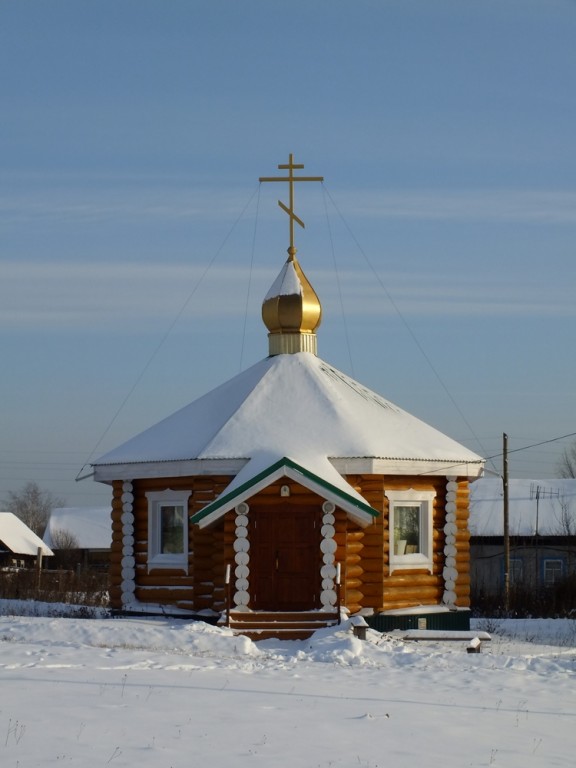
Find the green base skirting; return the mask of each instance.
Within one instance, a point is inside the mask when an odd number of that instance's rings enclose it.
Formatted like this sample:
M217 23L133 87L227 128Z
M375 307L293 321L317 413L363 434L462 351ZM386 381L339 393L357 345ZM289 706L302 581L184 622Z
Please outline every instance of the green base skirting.
M370 627L380 632L388 632L394 630L423 629L442 630L470 630L471 611L466 609L454 611L436 611L427 613L424 607L422 610L414 613L383 613L364 617Z

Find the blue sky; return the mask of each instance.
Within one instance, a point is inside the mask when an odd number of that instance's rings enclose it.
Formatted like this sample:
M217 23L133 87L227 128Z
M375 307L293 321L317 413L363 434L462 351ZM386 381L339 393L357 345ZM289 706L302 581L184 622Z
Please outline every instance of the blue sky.
M267 338L259 315L262 298L284 262L289 228L275 201L288 197L283 185L258 185L258 176L275 174L290 152L325 184L299 186L295 205L307 229L296 234L300 262L325 306L318 351L324 359L483 455L499 454L504 430L514 449L576 431L575 287L576 283L576 1L464 0L295 1L291 3L118 0L4 0L0 4L0 343L2 352L0 448L0 500L32 479L72 505L101 504L109 492L90 481L73 482L81 466L267 355ZM515 477L552 477L565 440L510 455L510 472Z

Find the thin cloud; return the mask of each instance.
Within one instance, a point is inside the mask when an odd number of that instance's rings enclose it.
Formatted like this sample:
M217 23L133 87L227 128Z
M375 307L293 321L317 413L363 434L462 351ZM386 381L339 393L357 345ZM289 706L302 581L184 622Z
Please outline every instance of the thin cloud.
M135 331L144 328L158 328L158 322L169 322L185 307L184 316L194 318L242 317L245 311L247 291L250 291L249 312L254 317L260 312L260 303L276 273L273 269L256 269L249 285L246 271L238 267L214 267L205 274L205 267L175 263L150 264L118 263L23 262L9 261L2 265L3 278L0 284L0 329L80 329ZM559 285L553 296L543 293L538 284L526 285L513 280L497 282L477 280L471 284L458 277L441 277L431 274L388 273L383 275L384 288L374 281L372 273L358 270L340 275L345 313L350 317L394 315L397 306L404 315L417 316L574 316L576 310L569 286ZM325 309L333 316L340 314L340 300L333 274L318 272L313 279Z
M576 192L557 190L464 190L451 191L441 190L388 191L360 190L352 194L344 193L338 197L337 204L347 218L361 217L371 219L404 219L442 221L469 221L555 223L576 224Z
M180 178L172 184L165 179L155 182L131 180L127 187L124 180L100 179L91 184L83 184L73 177L49 184L40 180L37 185L16 184L9 192L0 196L0 228L42 222L83 224L101 221L130 222L141 219L160 221L195 220L233 222L243 209L254 189L245 186L227 189L200 187L184 184ZM329 192L347 221L356 218L386 220L403 219L419 221L480 221L497 223L512 222L555 224L576 224L576 191L569 190L475 189L353 190L349 189ZM311 195L306 204L308 218L324 216L324 208L318 196ZM276 207L267 205L260 205L259 218L266 220L276 215ZM255 204L249 211L254 214Z

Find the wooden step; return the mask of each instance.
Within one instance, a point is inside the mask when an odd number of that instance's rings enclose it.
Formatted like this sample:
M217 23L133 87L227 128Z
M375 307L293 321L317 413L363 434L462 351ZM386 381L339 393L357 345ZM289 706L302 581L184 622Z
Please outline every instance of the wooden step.
M306 639L319 629L337 624L339 616L335 613L310 611L302 612L249 612L231 611L229 626L234 632L247 636L251 639L258 640L273 638L294 640L299 639Z

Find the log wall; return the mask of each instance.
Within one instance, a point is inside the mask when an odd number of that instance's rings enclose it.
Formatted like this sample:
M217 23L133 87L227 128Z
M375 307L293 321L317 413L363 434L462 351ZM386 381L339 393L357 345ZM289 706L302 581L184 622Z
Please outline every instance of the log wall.
M456 537L457 541L456 567L458 572L456 583L456 606L461 607L470 607L470 543L469 520L469 481L459 481L456 496L456 523L458 530Z
M341 602L353 613L365 608L377 612L421 605L441 605L445 591L445 531L446 478L357 475L346 478L380 514L368 528L361 529L338 507L335 512L336 561L341 567ZM230 477L197 476L199 477L133 480L135 597L142 603L161 603L197 611L205 609L220 611L225 607L225 566L234 562L235 511L231 511L220 521L208 529L189 526L189 557L187 570L148 569L148 492L166 490L190 490L188 515L193 515L218 496L230 482ZM384 494L385 490L410 490L434 490L433 521L433 572L426 569L398 570L390 573L389 553L388 500ZM457 577L455 582L456 606L469 606L470 580L468 515L469 492L467 480L458 480L456 495L456 538L454 560ZM110 599L112 607L121 609L123 540L122 536L123 482L113 483L112 518L112 543L110 569ZM321 505L323 499L292 480L284 477L260 492L257 497L247 500L250 505L271 505L279 498L281 486L290 486L290 504Z

